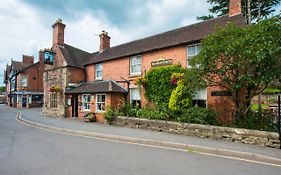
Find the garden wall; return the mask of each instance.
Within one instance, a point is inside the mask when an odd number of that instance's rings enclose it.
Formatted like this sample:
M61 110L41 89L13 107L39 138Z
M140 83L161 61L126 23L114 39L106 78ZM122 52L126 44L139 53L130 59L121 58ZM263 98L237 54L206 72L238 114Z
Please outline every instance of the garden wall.
M194 124L173 122L167 121L163 121L144 119L128 117L119 116L115 118L112 124L120 126L126 126L132 128L136 128L147 129L162 132L178 134L190 136L196 136L204 138L217 139L225 140L234 142L250 144L263 146L275 148L279 148L280 146L279 136L278 133L269 132L245 129L224 127L205 125Z

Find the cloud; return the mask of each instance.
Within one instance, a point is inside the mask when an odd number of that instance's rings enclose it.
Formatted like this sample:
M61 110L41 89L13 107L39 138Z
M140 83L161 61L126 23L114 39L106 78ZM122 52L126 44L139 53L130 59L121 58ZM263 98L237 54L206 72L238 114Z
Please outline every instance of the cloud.
M191 0L150 0L144 1L138 0L130 1L118 6L118 13L115 13L113 5L117 6L118 0L112 4L106 1L97 1L97 3L106 3L102 5L95 5L96 8L89 7L81 9L77 9L75 5L76 0L71 3L60 3L60 10L49 8L42 4L49 3L43 0L41 4L30 3L34 1L10 0L1 0L1 3L6 5L0 6L0 35L1 41L0 46L1 50L0 55L0 75L3 75L3 70L7 63L10 63L10 59L18 60L22 60L22 54L33 55L37 58L39 49L51 47L52 41L52 25L59 16L66 25L65 38L66 43L87 51L92 52L97 51L99 47L99 40L98 35L102 30L106 30L111 37L111 45L113 46L176 28L196 22L196 16L207 14L208 10L207 2L203 0L199 0L195 1ZM103 6L111 4L110 8L103 8ZM52 1L53 4L58 1Z

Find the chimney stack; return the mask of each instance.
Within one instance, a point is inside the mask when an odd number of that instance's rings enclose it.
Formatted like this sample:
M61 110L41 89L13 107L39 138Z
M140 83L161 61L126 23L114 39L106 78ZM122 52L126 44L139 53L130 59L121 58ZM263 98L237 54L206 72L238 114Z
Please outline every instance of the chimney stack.
M58 45L63 46L64 44L64 30L66 26L67 25L63 24L61 19L59 19L52 25L53 29L53 46L57 46Z
M22 62L32 64L34 63L34 56L23 55Z
M241 0L229 0L229 17L230 17L241 14L242 12Z
M100 39L100 51L99 51L100 53L104 51L106 49L110 47L110 36L109 38L108 33L103 30L101 34L99 35Z

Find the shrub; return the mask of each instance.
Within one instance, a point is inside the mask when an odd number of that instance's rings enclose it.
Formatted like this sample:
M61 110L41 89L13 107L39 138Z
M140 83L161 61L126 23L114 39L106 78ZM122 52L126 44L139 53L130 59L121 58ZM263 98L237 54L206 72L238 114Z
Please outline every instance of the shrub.
M170 82L172 73L183 73L187 70L178 65L173 65L171 66L165 66L153 68L149 70L144 78L142 83L145 89L145 95L148 100L155 103L158 107L159 106L167 108L168 106L169 99L174 88L174 84L173 86Z
M114 120L114 119L117 115L115 111L112 107L108 106L110 107L107 107L105 113L104 112L104 117L107 121L110 125Z
M177 120L178 122L187 123L206 124L215 125L217 124L216 115L216 114L213 110L204 108L197 107L193 107L176 113L173 115L177 115L176 121Z
M169 100L169 104L168 105L169 109L174 110L172 111L177 111L189 108L190 106L191 108L192 99L192 95L190 91L181 79L177 82L177 86L176 89L173 90Z

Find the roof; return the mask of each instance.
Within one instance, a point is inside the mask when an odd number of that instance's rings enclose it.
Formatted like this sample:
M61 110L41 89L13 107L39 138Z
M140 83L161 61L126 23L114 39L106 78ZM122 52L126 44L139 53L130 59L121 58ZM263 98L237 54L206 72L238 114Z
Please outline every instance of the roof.
M90 55L91 54L87 52L77 48L71 46L67 44L62 45L64 46L59 46L60 49L65 59L68 66L76 67L80 68L84 68L83 65L86 61L87 63L88 58Z
M191 43L197 41L199 41L210 34L214 32L217 26L223 26L230 22L236 24L240 26L245 26L243 15L242 14L231 17L227 15L221 16L217 18L201 22L173 30L145 38L127 43L106 49L106 50L100 53L94 53L88 58L88 62L85 62L85 65L97 63L113 59L140 54L141 53L173 46L181 45Z
M11 65L11 69L13 70L20 71L29 66L33 64L32 63L28 63L16 61L12 61Z
M123 93L128 93L127 90L116 82L112 80L107 80L109 81L102 81L88 82L82 83L76 87L71 89L67 89L65 93L67 94L74 93L106 93L110 92Z
M30 65L26 67L25 67L21 70L18 72L22 72L29 69L30 68L40 63L38 62L35 63Z

